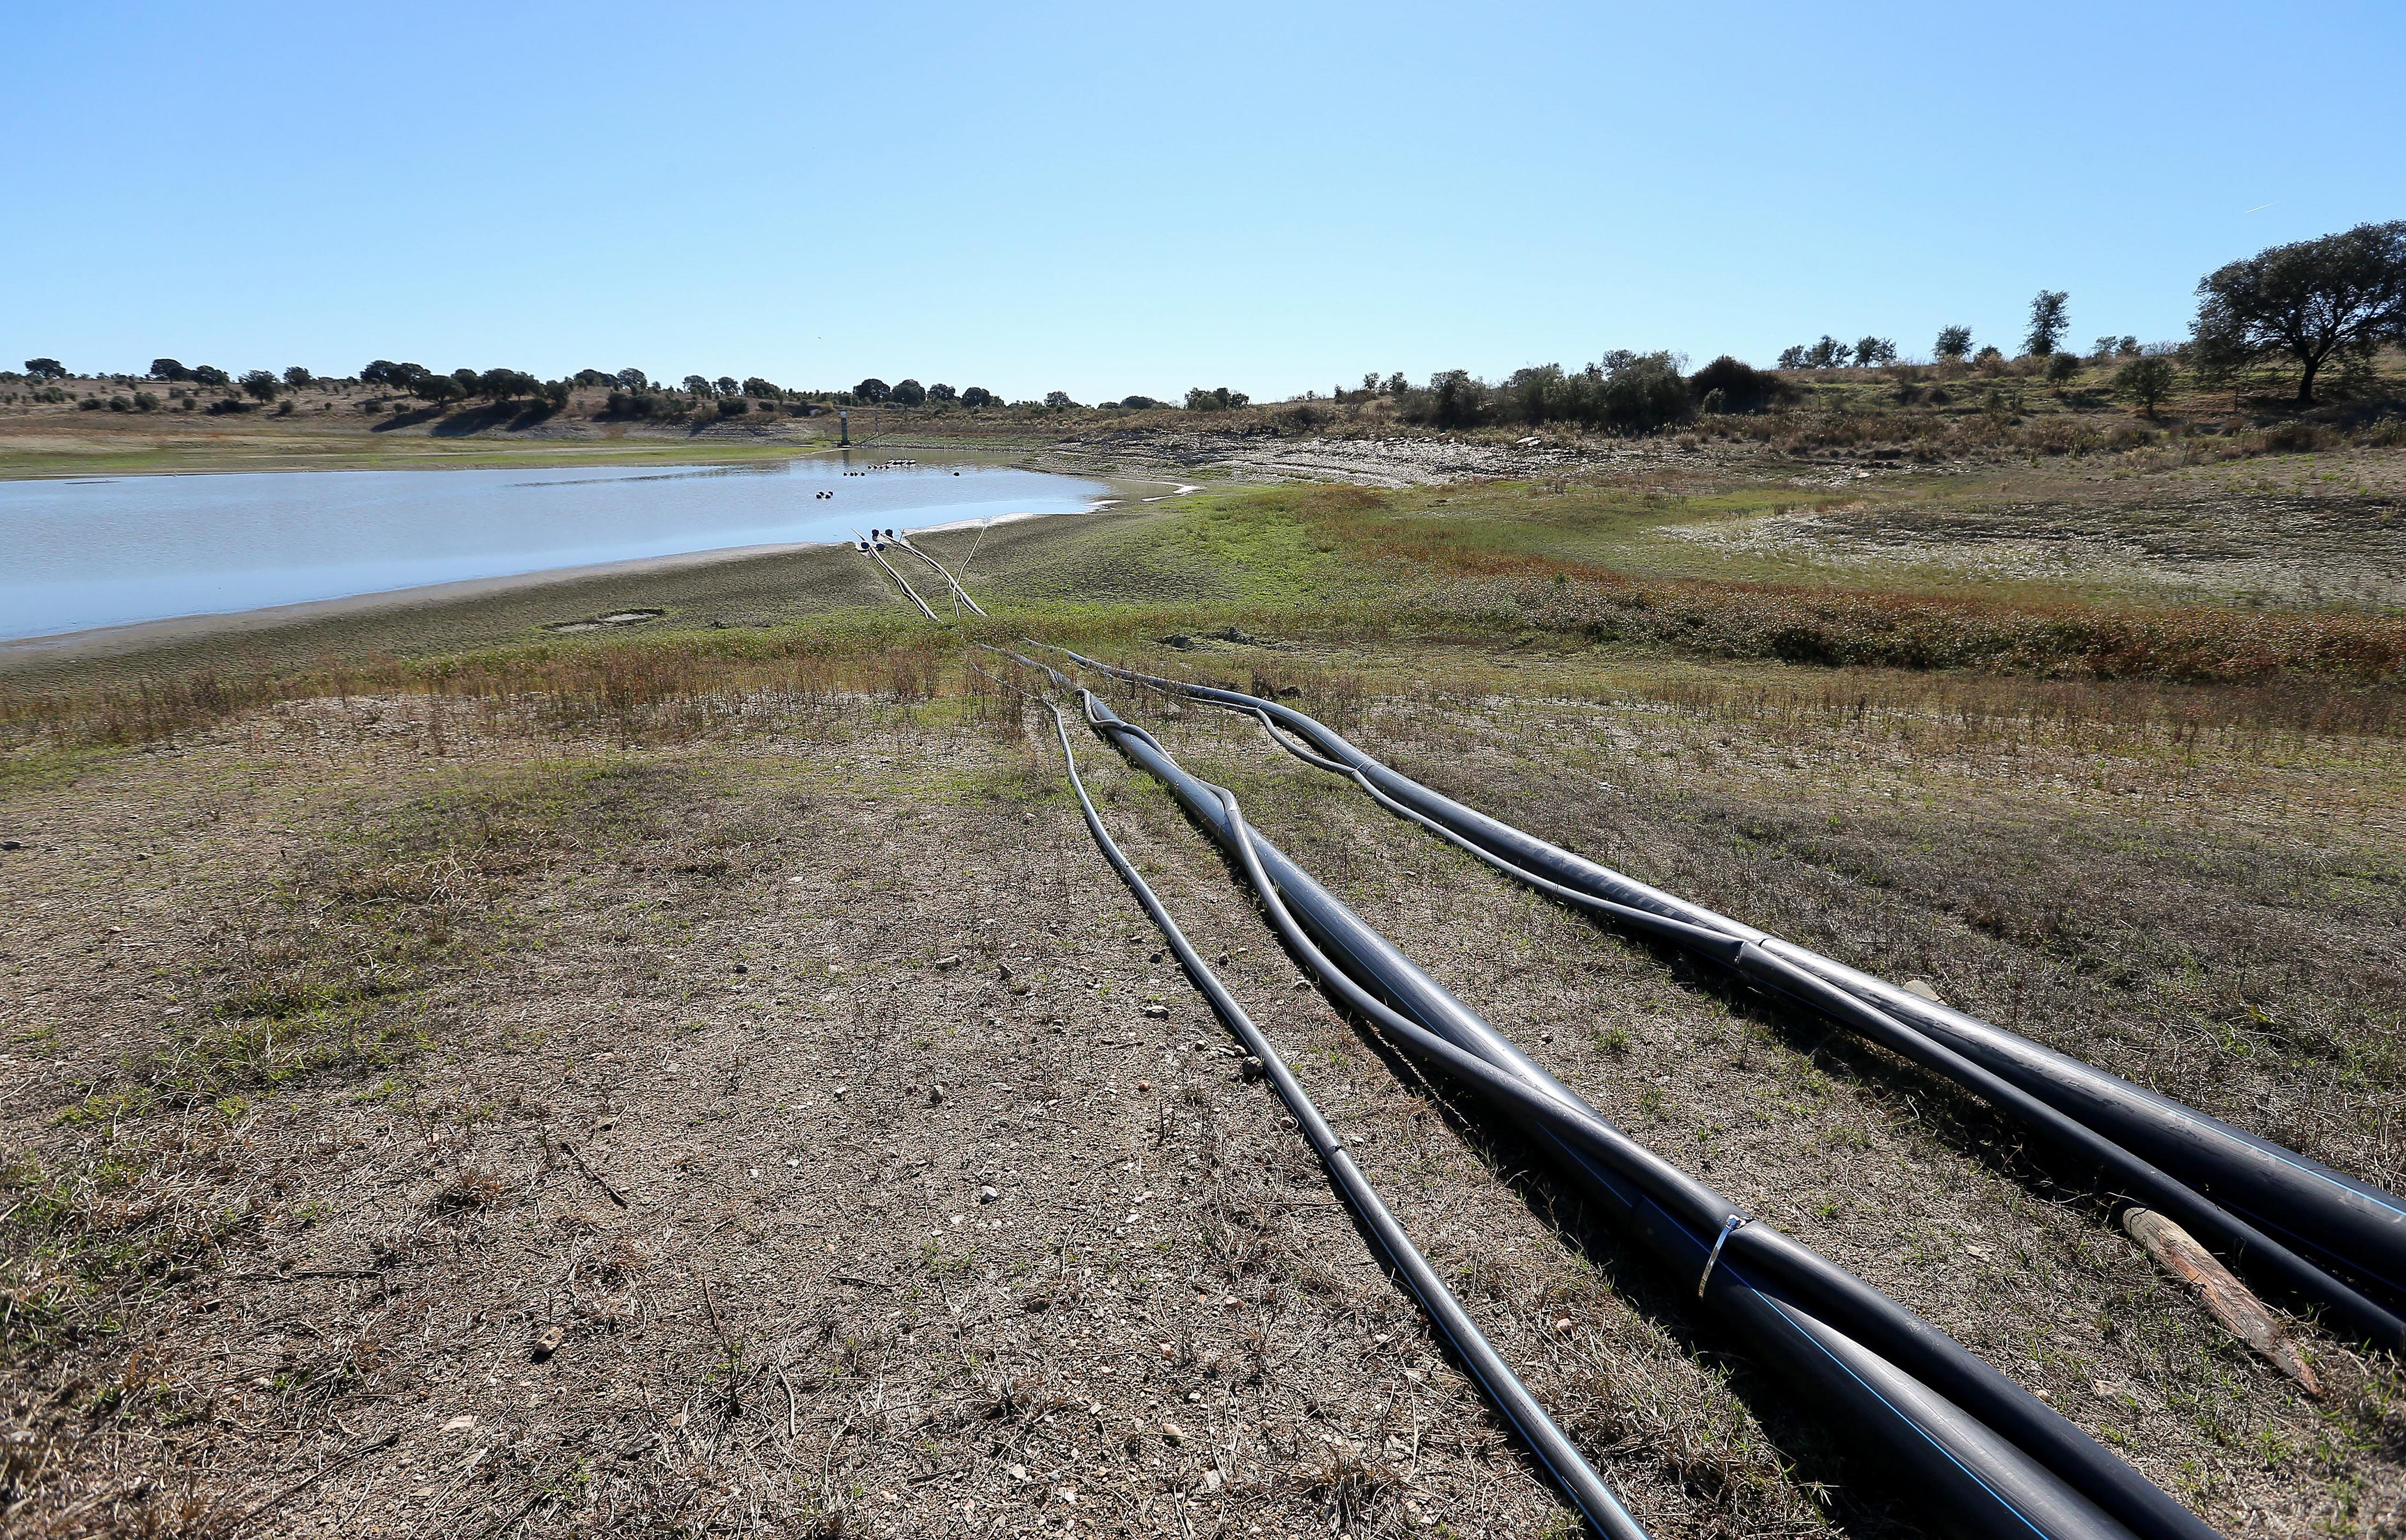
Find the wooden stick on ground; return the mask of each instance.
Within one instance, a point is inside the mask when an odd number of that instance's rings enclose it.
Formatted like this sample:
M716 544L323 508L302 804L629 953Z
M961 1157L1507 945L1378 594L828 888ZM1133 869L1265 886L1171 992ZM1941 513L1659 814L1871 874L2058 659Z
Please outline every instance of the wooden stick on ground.
M2197 1291L2211 1313L2236 1335L2297 1381L2311 1395L2321 1397L2324 1390L2313 1369L2266 1306L2184 1229L2160 1214L2134 1207L2123 1214L2124 1227L2153 1258Z

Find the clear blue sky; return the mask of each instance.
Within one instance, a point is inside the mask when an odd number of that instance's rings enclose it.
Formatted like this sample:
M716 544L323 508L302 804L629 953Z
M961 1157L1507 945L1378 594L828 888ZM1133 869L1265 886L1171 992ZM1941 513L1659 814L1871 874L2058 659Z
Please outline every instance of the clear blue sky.
M2183 333L2200 274L2261 246L2406 215L2406 6L2331 5L1035 6L90 4L0 0L0 361L53 354L78 371L141 371L151 358L350 374L373 357L559 374L588 365L843 388L867 374L1094 399L1219 383L1274 397L1379 372L1578 363L1617 346L1768 360L1787 343L1879 332L1918 355L1950 320L2011 348L2034 290L2069 290L2074 335Z

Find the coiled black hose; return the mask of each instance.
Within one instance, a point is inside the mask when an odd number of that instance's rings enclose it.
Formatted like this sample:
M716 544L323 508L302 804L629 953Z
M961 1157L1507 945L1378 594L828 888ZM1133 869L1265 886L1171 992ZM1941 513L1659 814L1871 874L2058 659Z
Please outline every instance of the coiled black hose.
M1211 971L1105 827L1083 784L1061 710L1048 702L1072 785L1090 832L1108 860L1165 937L1180 963L1223 1021L1264 1067L1267 1076L1346 1199L1465 1367L1598 1533L1611 1540L1648 1540L1647 1533L1502 1359L1401 1228L1275 1050L1220 979Z
M1922 1497L1946 1529L1985 1536L2145 1536L2204 1540L2215 1533L2073 1425L1939 1331L1793 1240L1745 1220L1725 1199L1628 1139L1402 954L1258 834L1245 828L1230 797L1186 773L1148 734L1086 694L1088 720L1127 756L1157 779L1240 865L1291 947L1331 992L1413 1053L1520 1117L1523 1127L1677 1275L1696 1277L1701 1299L1807 1395L1850 1445L1872 1453Z
M1289 753L1353 780L1378 801L1522 883L1707 956L1959 1082L2068 1153L2109 1172L2127 1196L2167 1213L2253 1275L2322 1306L2336 1322L2384 1348L2406 1351L2406 1320L2300 1254L2301 1250L2401 1294L2406 1291L2406 1204L2385 1192L2082 1062L1609 869L1452 800L1386 767L1312 718L1269 699L1119 669L1068 652L1084 667L1256 715ZM1277 733L1273 722L1309 742L1307 750Z

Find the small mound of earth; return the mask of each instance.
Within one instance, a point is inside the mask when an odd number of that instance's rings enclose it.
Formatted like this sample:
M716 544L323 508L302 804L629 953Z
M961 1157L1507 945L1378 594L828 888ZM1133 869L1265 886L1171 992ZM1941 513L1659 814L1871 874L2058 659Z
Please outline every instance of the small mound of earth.
M557 633L570 633L588 631L607 627L640 624L661 617L666 612L657 609L640 609L616 612L590 618L551 623L545 629Z
M1272 640L1248 634L1232 625L1215 630L1196 635L1174 633L1154 639L1159 644L1178 651L1222 650L1229 646L1243 645L1275 649L1281 644Z

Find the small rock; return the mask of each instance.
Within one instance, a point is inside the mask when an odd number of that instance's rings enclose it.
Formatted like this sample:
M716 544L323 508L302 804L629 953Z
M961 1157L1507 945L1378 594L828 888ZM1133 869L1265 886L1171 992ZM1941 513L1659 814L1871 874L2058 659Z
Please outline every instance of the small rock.
M1149 963L1159 965L1164 959L1164 951L1156 950L1150 954ZM7 848L14 848L13 843Z
M1149 1093L1152 1089L1152 1083L1148 1081L1140 1080L1136 1083L1136 1088L1139 1093Z
M938 970L948 971L959 966L962 959L957 954L935 960L933 965Z
M999 1194L998 1190L989 1184L979 1188L977 1195L980 1204L990 1204L998 1200Z
M1203 1484L1207 1491L1218 1492L1223 1483L1223 1478L1220 1471L1216 1467L1206 1470L1203 1476Z
M1159 1004L1148 1004L1143 1009L1143 1014L1149 1018L1158 1020L1167 1019L1169 1013L1167 1006Z
M1902 987L1904 992L1938 1004L1945 1004L1943 998L1930 982L1923 979L1917 978L1906 981Z
M24 848L20 841L13 840L0 841L0 851L16 851Z
M1162 1435L1166 1443L1174 1446L1182 1444L1185 1437L1184 1432L1176 1423L1165 1422L1162 1429Z
M1027 1473L1024 1465L1018 1464L1013 1464L1007 1468L1009 1476L1014 1480L1025 1482L1027 1478Z
M545 1361L558 1351L564 1340L564 1327L555 1324L545 1328L535 1339L532 1357L538 1362Z
M1569 1333L1573 1328L1574 1322L1570 1318L1565 1317L1555 1320L1554 1328L1558 1333Z
M1306 978L1297 978L1291 987L1296 991L1309 991L1312 986L1311 981Z
M733 966L732 971L737 974L748 974L750 970L747 964L738 963Z
M944 1087L940 1083L930 1085L927 1092L927 1100L930 1107L941 1105L945 1097Z
M1261 1080L1267 1073L1266 1064L1258 1057L1250 1054L1245 1057L1240 1067L1241 1077L1247 1081Z
M833 1088L831 1095L836 1098L840 1099L845 1096L847 1090L846 1086L839 1085Z
M1008 982L1015 976L1007 964L998 964L997 974L998 980Z
M443 1424L442 1431L446 1433L472 1431L476 1424L476 1417L467 1414L462 1414L452 1418Z

